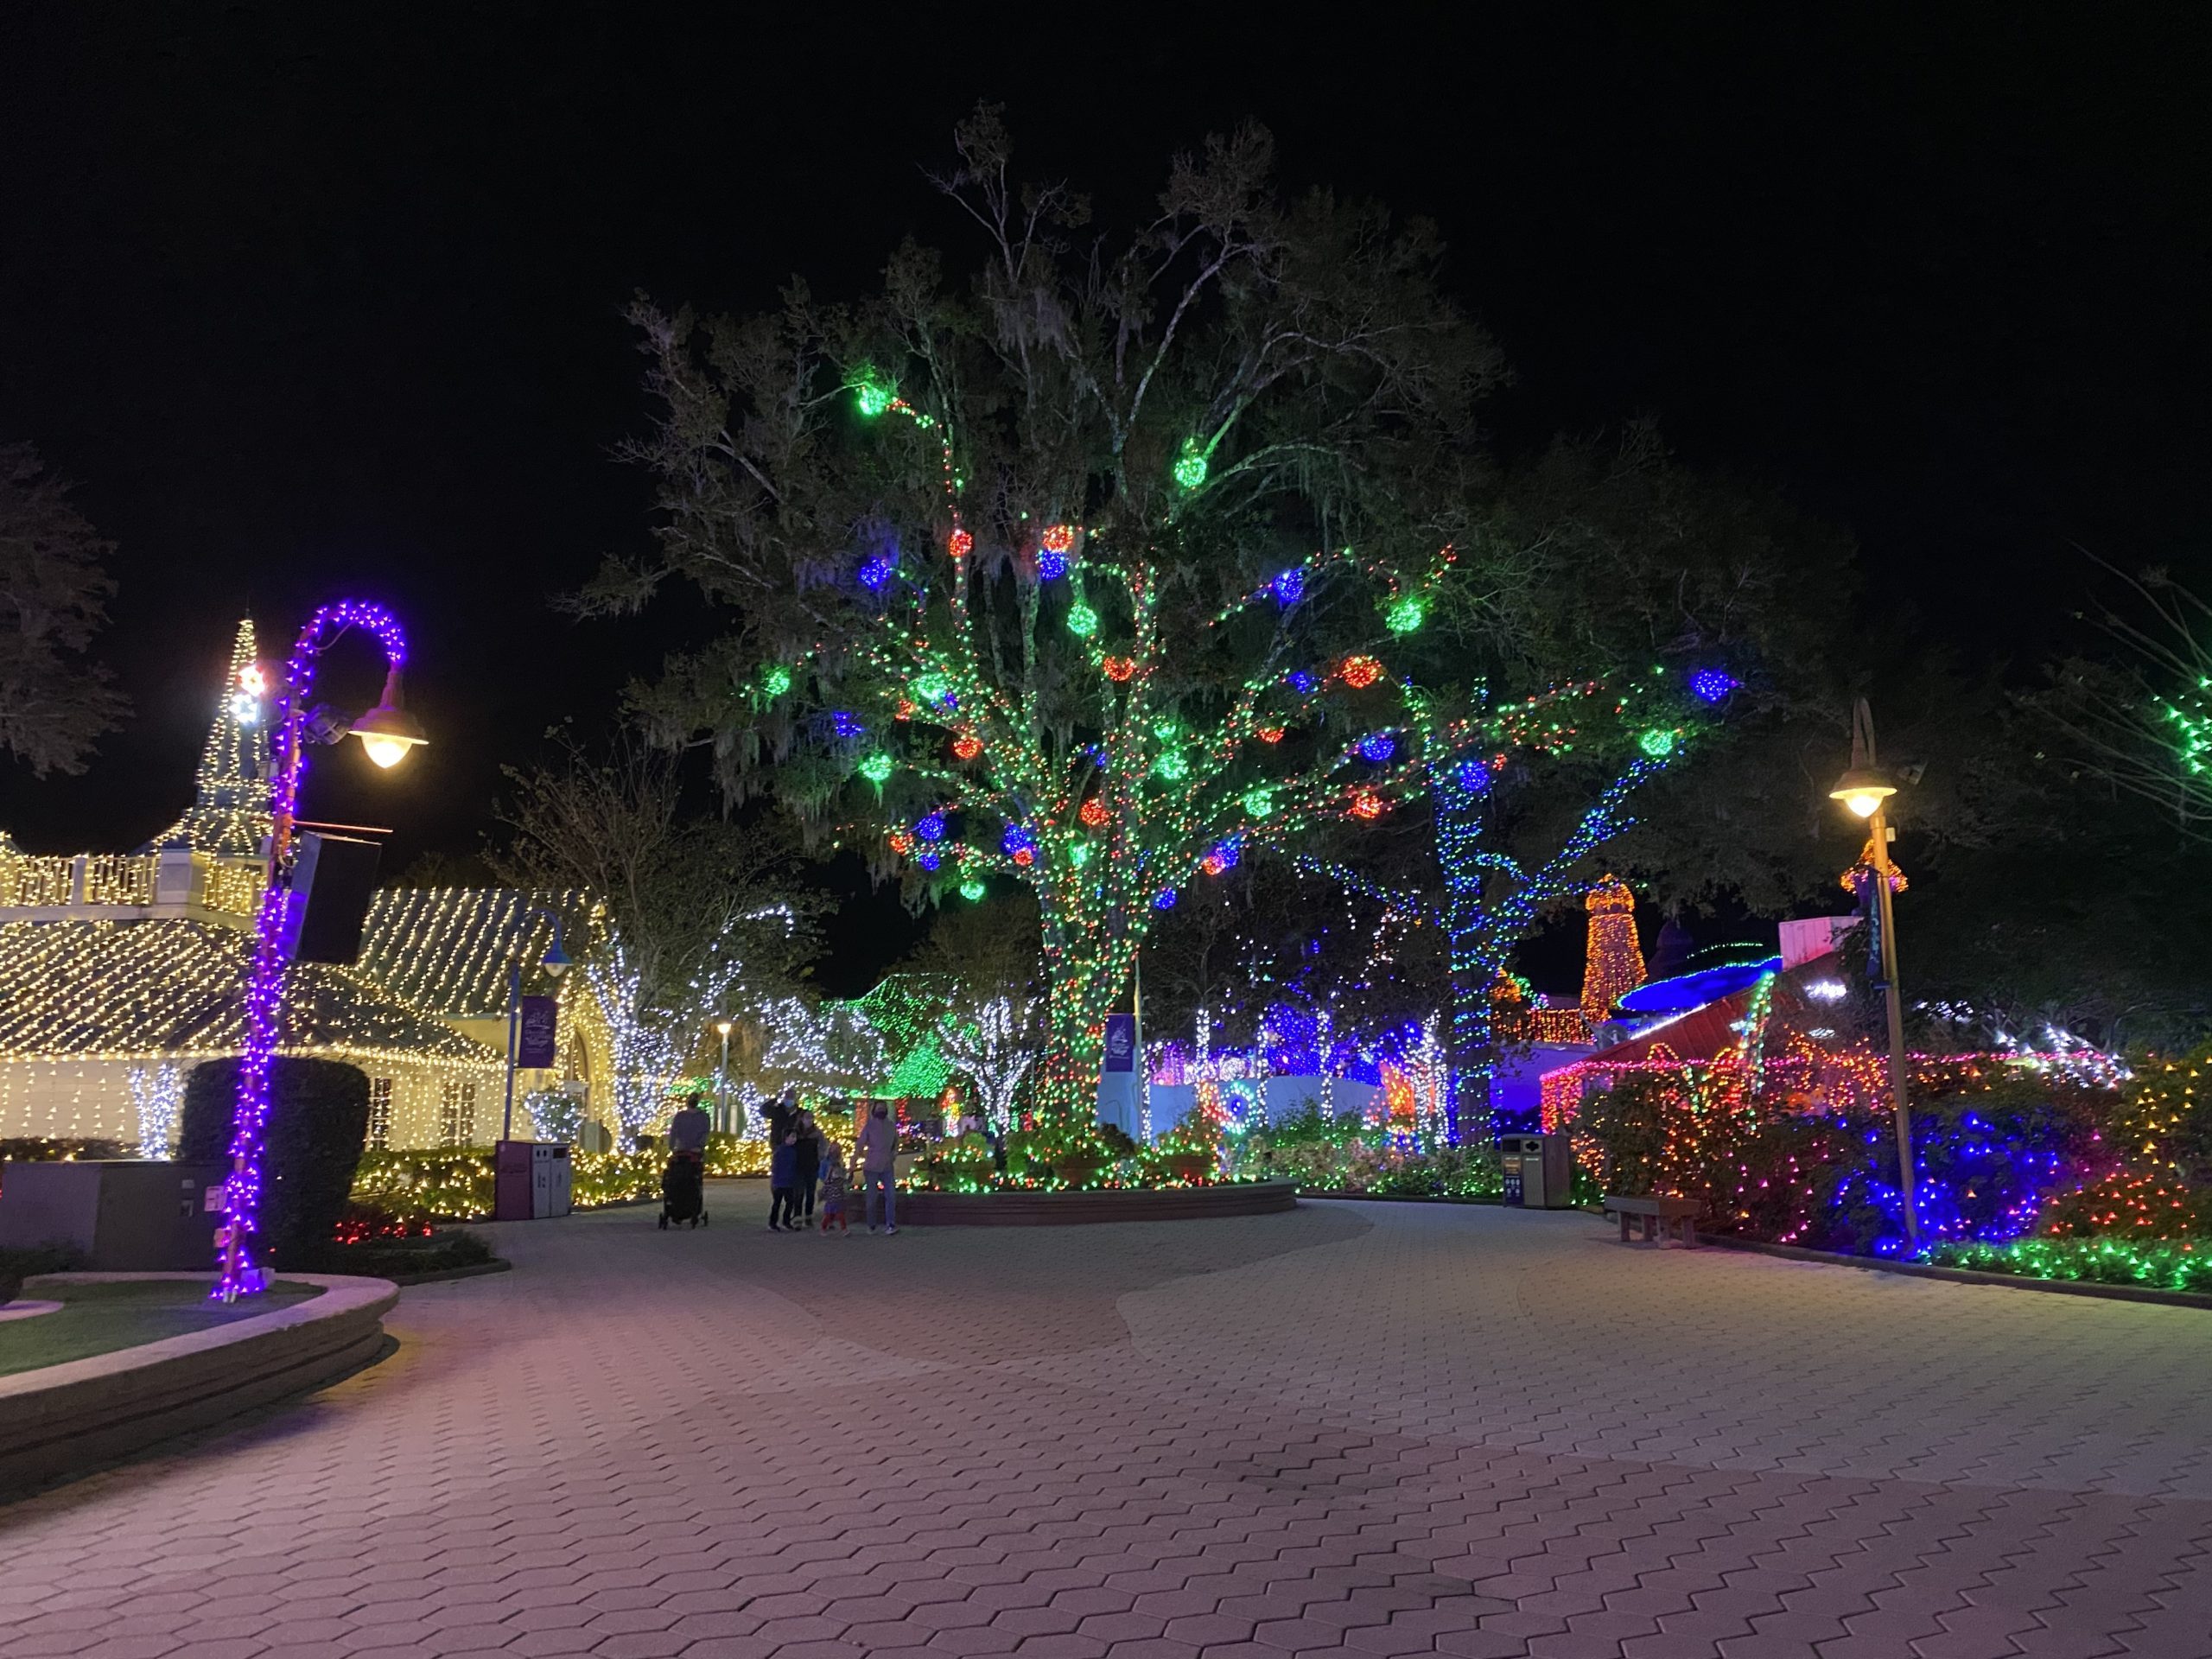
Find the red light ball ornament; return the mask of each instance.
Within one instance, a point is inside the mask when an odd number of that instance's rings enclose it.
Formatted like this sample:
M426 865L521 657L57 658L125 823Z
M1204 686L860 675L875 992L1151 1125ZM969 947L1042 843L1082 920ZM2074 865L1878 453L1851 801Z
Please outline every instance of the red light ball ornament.
M1074 531L1071 526L1063 524L1050 526L1042 532L1039 538L1039 546L1045 551L1058 554L1065 554L1073 547Z
M1084 802L1079 810L1078 817L1084 824L1094 828L1105 824L1109 817L1109 811L1098 799L1093 798Z
M1108 657L1103 659L1102 664L1103 671L1109 679L1116 683L1125 683L1134 677L1136 667L1135 659L1125 657Z
M1348 809L1351 815L1359 820L1370 822L1381 817L1386 809L1385 804L1380 796L1370 791L1363 790L1355 795Z
M948 549L951 556L957 559L966 556L973 549L973 536L963 529L955 529L948 538Z
M1210 876L1219 876L1226 868L1224 861L1217 855L1210 854L1202 861L1201 867L1205 874Z
M1262 741L1272 745L1280 743L1286 735L1286 728L1279 726L1260 728L1256 734Z
M955 739L952 744L952 750L957 758L963 762L975 760L982 753L983 746L980 740L970 734L963 734Z
M915 844L912 836L903 830L891 832L888 841L893 850L902 856L911 853Z
M1355 655L1346 658L1340 668L1340 674L1346 683L1354 689L1364 689L1373 684L1383 672L1381 662L1370 656Z
M1025 868L1033 865L1035 859L1034 850L1027 845L1016 849L1012 855L1012 861L1016 866Z

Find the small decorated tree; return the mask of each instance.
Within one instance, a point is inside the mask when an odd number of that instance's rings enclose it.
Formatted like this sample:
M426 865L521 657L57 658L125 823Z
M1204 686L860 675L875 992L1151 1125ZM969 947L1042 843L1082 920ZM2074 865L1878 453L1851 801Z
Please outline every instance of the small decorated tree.
M715 645L679 662L646 704L667 740L710 742L731 797L773 789L823 841L856 845L915 902L984 899L995 880L1027 884L1041 914L1048 1036L1034 1090L1042 1120L1071 1129L1089 1117L1106 1014L1125 998L1138 945L1185 885L1330 821L1371 822L1425 782L1422 747L1402 740L1415 715L1386 653L1421 627L1437 584L1456 568L1501 583L1510 574L1465 549L1480 460L1475 406L1502 374L1492 343L1439 294L1429 234L1321 194L1287 204L1274 188L1267 136L1249 130L1173 162L1157 215L1126 233L1087 233L1087 204L1063 185L1017 188L997 117L985 110L958 130L959 165L939 186L982 228L984 258L962 287L916 248L893 256L881 296L852 308L823 306L798 288L778 315L711 325L639 308L662 417L639 453L660 478L659 561L603 576L594 594L606 607L639 603L667 576L687 578L734 624Z

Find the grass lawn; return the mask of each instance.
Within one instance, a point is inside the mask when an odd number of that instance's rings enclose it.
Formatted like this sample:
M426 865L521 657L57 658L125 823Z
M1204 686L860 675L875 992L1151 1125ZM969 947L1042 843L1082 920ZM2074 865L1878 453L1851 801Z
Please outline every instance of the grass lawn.
M200 1331L284 1307L321 1294L319 1287L279 1280L268 1293L227 1306L207 1300L207 1284L169 1281L80 1285L36 1293L40 1299L65 1302L60 1309L45 1315L0 1323L0 1376L10 1375Z

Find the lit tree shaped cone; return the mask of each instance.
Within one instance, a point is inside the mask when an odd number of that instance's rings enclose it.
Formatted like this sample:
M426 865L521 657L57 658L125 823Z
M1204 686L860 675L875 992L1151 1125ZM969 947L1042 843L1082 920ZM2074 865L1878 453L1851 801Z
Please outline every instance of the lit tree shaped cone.
M719 644L681 661L642 702L664 739L711 745L730 796L774 791L825 841L857 844L918 903L986 895L995 880L1032 887L1040 907L1048 1005L1035 1093L1042 1116L1071 1128L1090 1118L1107 1014L1126 1005L1138 946L1187 883L1318 822L1370 822L1422 781L1389 652L1452 565L1480 465L1475 404L1500 374L1495 349L1435 291L1433 244L1366 206L1277 200L1265 135L1248 132L1173 165L1158 219L1130 234L1070 244L1085 208L1062 186L1020 192L1007 181L1005 135L987 111L959 131L961 167L941 183L982 228L986 257L968 290L949 290L934 260L909 248L893 257L883 297L849 312L795 296L780 315L710 327L640 310L664 417L641 454L661 476L660 563L607 575L594 594L603 605L639 602L670 575L690 580L736 624Z

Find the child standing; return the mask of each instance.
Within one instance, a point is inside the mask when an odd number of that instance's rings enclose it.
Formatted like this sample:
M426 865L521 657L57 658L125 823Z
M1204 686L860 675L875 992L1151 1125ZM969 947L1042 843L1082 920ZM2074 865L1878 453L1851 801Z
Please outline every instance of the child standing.
M841 1148L834 1140L827 1142L820 1173L821 1231L826 1236L834 1219L842 1235L848 1230L845 1211L848 1178Z
M772 1191L772 1205L768 1231L798 1231L797 1222L798 1134L788 1128L772 1149L770 1173Z

